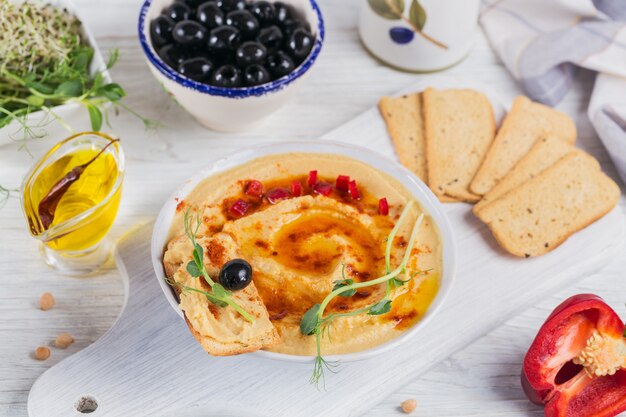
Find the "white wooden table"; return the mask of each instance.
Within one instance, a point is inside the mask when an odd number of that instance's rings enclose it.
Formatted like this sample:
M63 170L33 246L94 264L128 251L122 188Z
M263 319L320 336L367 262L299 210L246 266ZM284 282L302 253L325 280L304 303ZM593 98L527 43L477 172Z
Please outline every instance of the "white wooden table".
M295 102L274 116L258 129L241 135L226 135L207 131L198 125L164 93L149 73L136 38L136 21L140 0L77 0L80 10L104 51L115 47L121 49L122 59L111 75L129 92L128 103L141 113L164 123L165 127L151 134L145 132L141 123L125 114L113 119L113 131L122 137L127 157L127 174L121 210L111 235L115 239L137 226L153 219L164 200L179 182L204 165L203 156L221 156L258 142L316 138L347 121L375 104L379 96L400 90L423 76L395 72L377 63L361 48L356 31L358 9L362 0L320 0L327 26L327 38L323 53ZM100 277L77 279L58 276L44 265L38 254L36 242L29 237L17 198L12 198L0 212L0 416L25 416L28 391L33 382L44 370L93 342L111 326L121 309L124 293L117 273L112 267ZM514 416L542 415L542 411L525 400L518 383L521 360L538 327L556 304L569 295L581 292L594 292L604 297L624 318L626 254L626 246L622 256L579 284L559 294L545 294L545 299L538 299L536 306L489 333L423 375L415 375L415 381L379 404L368 416L398 416L398 403L407 398L416 398L419 404L415 416L501 415ZM482 81L497 89L505 102L521 92L481 35L472 53L464 62L448 72ZM591 74L581 73L577 83L559 107L576 119L583 147L597 156L612 175L613 170L585 115L586 106L593 83ZM0 184L16 188L34 160L12 144L0 148ZM52 357L44 362L34 360L31 353L38 345L50 345L58 333L68 330L77 340L68 350L52 349ZM57 300L56 308L45 313L37 308L39 296L46 291L52 292ZM30 146L35 155L63 137L55 135ZM626 213L626 203L622 197L621 206Z

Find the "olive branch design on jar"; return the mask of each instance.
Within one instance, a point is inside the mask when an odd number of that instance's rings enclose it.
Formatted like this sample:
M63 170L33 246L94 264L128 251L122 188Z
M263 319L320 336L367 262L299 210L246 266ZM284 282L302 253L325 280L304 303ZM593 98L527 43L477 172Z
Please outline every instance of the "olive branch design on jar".
M369 6L376 14L385 19L390 20L402 20L411 28L399 27L394 27L390 29L390 36L393 41L400 44L406 44L413 41L415 32L419 34L425 39L435 45L443 49L448 49L447 45L426 34L423 30L427 19L427 15L425 10L418 0L412 0L408 16L404 16L405 0L368 0Z

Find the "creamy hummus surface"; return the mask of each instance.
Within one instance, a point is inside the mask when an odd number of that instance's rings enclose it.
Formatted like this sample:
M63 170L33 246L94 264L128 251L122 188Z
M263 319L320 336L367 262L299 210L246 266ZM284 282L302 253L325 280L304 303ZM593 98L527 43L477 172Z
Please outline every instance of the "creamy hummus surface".
M191 209L202 215L201 240L220 243L220 259L214 260L219 264L238 257L247 260L253 268L253 281L281 340L267 350L298 355L316 355L315 337L302 335L299 326L302 315L313 305L322 301L345 271L346 277L358 282L374 279L385 274L385 251L386 239L412 195L395 179L359 161L335 155L291 153L260 158L202 181L179 205L168 239L173 240L184 234L183 216L186 210ZM360 315L333 320L330 339L323 337L322 348L325 355L354 352L373 347L396 337L422 318L439 289L442 261L440 234L426 212L405 274L398 277L404 281L414 276L409 283L392 291L392 311L380 316ZM206 299L197 293L187 298L182 293L180 306L195 331L202 335L225 330L212 325ZM316 195L307 185L307 176L310 170L318 170L319 180L334 184L338 175L348 175L357 182L361 197L358 201L336 191L329 196ZM335 312L345 312L376 303L385 295L385 285L362 288L353 297L337 297L326 310L325 315ZM293 181L301 181L303 194L270 204L266 199L245 195L245 187L251 179L261 181L266 191L276 187L288 188ZM393 243L391 254L391 268L398 266L408 244L410 232L421 211L418 201ZM245 216L234 218L228 209L238 198L250 203ZM378 214L378 200L384 197L389 202L389 215ZM233 311L233 333L237 326L237 313ZM208 271L213 276L221 265L214 266ZM187 248L191 256L191 245L179 245ZM187 277L191 286L194 279Z

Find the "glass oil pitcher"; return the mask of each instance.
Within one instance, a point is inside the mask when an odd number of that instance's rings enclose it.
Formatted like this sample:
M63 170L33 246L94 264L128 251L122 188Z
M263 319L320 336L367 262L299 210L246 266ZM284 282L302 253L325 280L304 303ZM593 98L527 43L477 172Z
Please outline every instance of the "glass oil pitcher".
M113 225L119 206L124 175L124 156L119 140L98 132L83 132L65 139L48 151L34 166L26 176L21 189L22 206L31 235L39 240L41 252L47 264L66 275L87 275L97 270L104 264L111 252L111 247L105 236Z

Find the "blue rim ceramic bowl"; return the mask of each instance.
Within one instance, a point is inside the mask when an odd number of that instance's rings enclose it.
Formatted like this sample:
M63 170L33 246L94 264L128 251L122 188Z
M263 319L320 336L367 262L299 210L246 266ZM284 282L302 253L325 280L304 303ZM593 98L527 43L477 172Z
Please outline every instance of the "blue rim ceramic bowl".
M322 48L325 32L323 18L316 0L284 0L284 2L291 5L302 14L309 23L316 38L314 45L308 57L291 73L267 84L252 87L230 88L210 86L187 78L168 66L158 55L151 43L150 34L150 22L160 14L163 8L171 4L174 0L145 0L140 11L138 26L139 39L150 69L154 76L182 107L195 117L203 125L214 130L225 131L240 131L249 129L280 108L293 97L299 82L314 64Z

